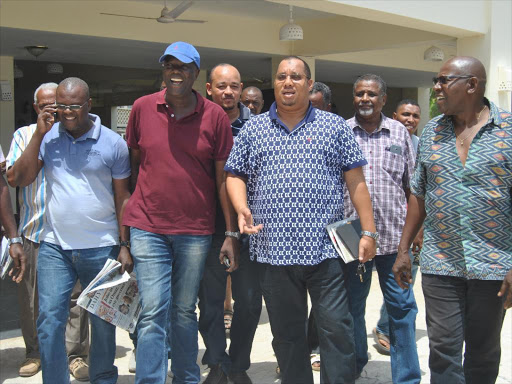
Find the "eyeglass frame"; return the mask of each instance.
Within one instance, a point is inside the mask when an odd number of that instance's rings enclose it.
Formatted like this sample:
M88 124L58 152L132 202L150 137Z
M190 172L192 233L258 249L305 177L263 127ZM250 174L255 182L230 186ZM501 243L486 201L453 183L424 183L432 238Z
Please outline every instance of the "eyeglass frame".
M461 79L467 79L475 77L474 75L441 75L443 76L433 77L432 80L434 86L438 84L445 85L454 80Z
M68 109L71 111L77 111L84 107L89 101L88 99L86 102L85 102L81 105L74 104L70 105L60 104L56 104L55 108L60 111L65 111Z
M299 82L303 80L303 79L310 80L305 74L295 73L287 74L283 72L276 74L275 79L278 82L285 82L288 77L294 82ZM279 77L281 76L285 76L285 77L281 79ZM295 78L294 80L294 77L301 77L299 78Z
M161 65L164 71L165 70L176 70L180 72L191 72L196 68L198 68L193 65L189 66L190 63L185 63L181 65L176 65L169 63L162 63Z

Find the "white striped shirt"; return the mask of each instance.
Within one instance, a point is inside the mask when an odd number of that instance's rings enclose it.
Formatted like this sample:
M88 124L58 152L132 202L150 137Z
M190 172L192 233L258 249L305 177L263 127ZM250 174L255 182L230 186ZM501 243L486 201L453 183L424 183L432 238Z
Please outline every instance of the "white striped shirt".
M27 186L19 189L20 218L20 226L19 231L26 238L36 243L40 243L40 236L43 228L46 194L45 185L44 168L42 168L34 182ZM28 145L36 129L36 124L29 125L18 129L14 134L9 153L6 160L7 164L7 168L12 167L17 159L18 160Z

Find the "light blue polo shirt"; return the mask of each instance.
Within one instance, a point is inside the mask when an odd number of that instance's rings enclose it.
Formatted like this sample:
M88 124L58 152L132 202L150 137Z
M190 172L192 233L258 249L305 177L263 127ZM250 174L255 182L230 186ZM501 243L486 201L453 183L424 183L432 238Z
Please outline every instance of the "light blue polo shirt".
M89 131L76 140L57 122L46 135L41 143L39 158L44 162L47 184L47 212L42 237L43 241L59 245L65 250L104 247L118 244L118 228L114 200L112 179L123 179L130 176L130 165L127 145L121 136L102 125L99 116L88 114L94 125Z

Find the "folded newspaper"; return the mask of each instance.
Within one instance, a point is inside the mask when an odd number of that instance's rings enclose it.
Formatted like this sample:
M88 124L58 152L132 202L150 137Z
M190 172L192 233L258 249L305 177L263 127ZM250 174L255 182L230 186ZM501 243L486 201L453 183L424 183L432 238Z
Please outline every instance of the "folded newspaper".
M107 322L131 332L135 330L141 307L136 279L134 274L120 274L121 263L112 259L108 259L100 272L82 292L77 301L78 305L90 312L96 315Z
M11 265L13 260L10 256L9 251L8 241L6 237L3 237L1 242L0 265L0 275L1 279L4 279Z
M345 263L349 263L358 259L358 253L361 228L360 221L357 217L351 217L326 226L327 231L335 249Z

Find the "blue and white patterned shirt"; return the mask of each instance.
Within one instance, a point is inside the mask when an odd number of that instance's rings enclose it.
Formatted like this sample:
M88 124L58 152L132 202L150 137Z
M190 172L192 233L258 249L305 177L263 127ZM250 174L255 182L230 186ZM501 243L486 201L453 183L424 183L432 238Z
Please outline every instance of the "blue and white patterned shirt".
M324 226L343 219L343 171L363 166L366 162L351 130L343 119L339 116L310 107L304 119L290 132L277 116L275 102L268 112L254 117L245 124L238 136L225 167L226 172L247 178L248 203L256 224L263 224L262 231L250 237L250 251L252 260L255 256L258 262L276 265L316 265L326 259L339 257L332 245Z

